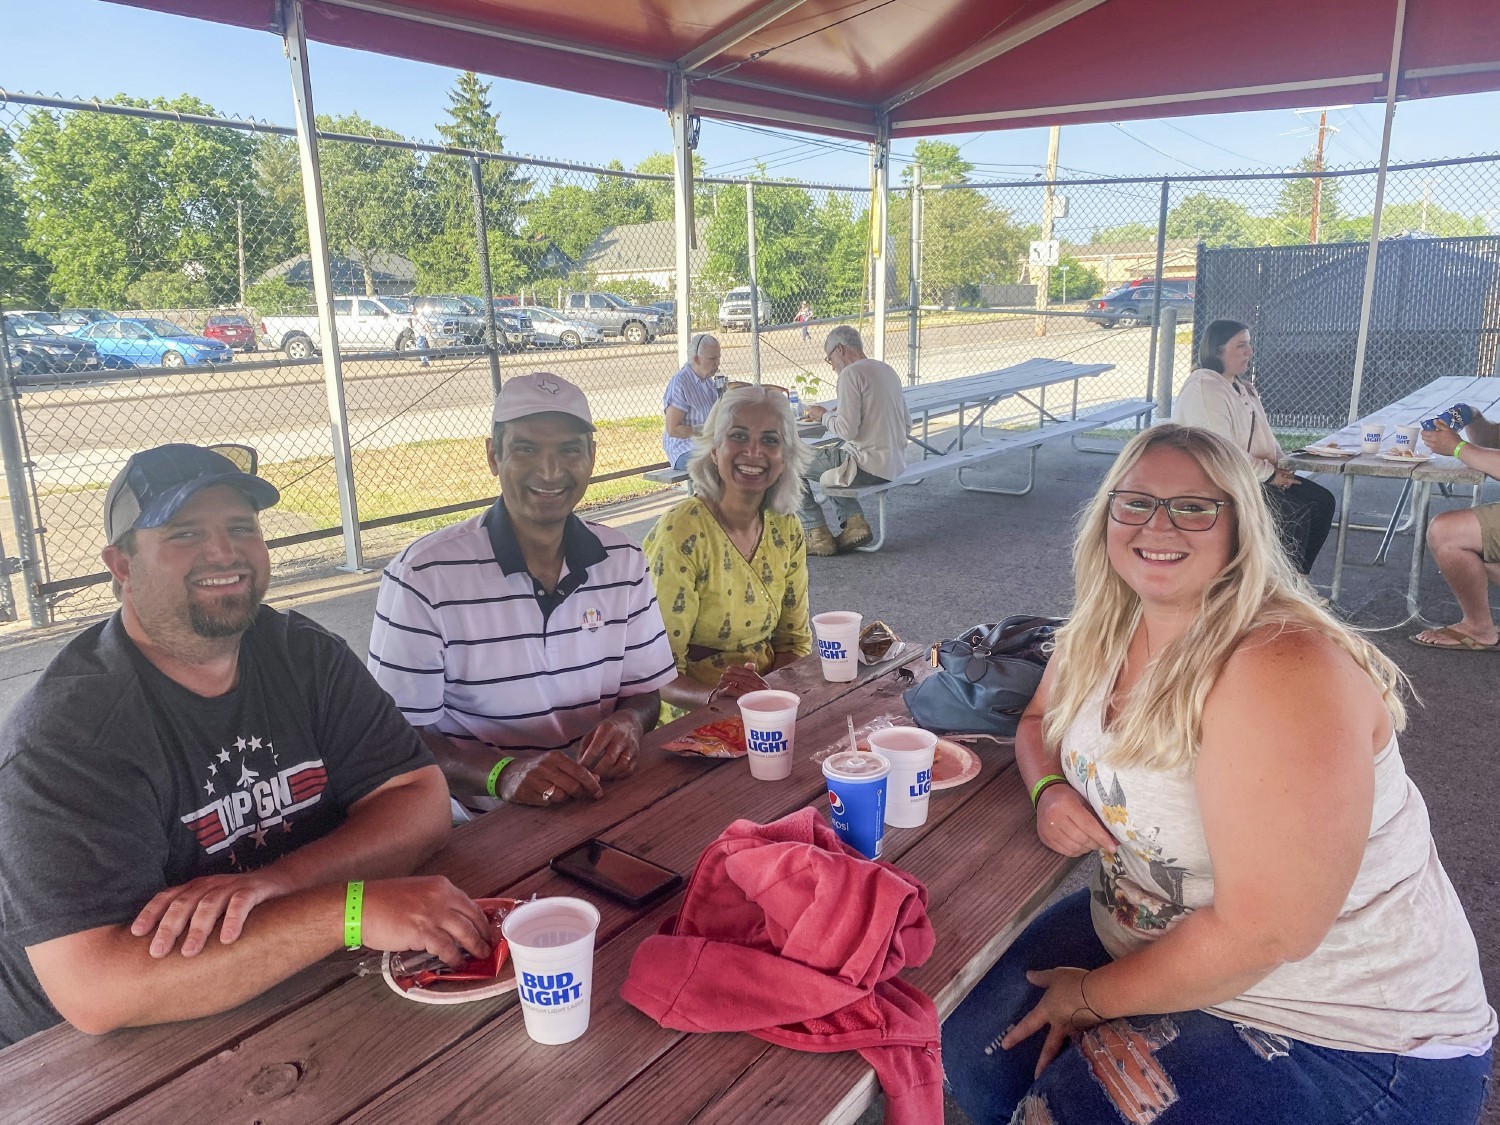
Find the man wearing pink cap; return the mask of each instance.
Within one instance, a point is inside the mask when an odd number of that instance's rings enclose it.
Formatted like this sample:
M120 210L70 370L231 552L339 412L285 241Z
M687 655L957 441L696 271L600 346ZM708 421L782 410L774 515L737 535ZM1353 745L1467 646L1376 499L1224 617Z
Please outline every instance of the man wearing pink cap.
M594 427L588 402L579 387L551 373L537 372L507 380L495 404L487 453L490 468L500 481L500 497L481 515L421 537L389 564L382 578L371 639L368 668L420 733L442 767L454 798L469 811L489 811L503 801L545 806L604 795L601 781L633 773L642 734L656 723L660 687L675 677L674 661L641 550L620 533L572 514L589 485L595 461Z

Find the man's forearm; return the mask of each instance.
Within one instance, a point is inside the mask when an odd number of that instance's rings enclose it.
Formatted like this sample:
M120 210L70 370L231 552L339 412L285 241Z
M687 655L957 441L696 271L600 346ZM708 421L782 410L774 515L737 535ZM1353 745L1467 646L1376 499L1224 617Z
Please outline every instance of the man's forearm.
M341 882L263 902L252 914L240 939L229 945L212 939L197 956L150 957L150 937L133 937L126 926L113 926L28 948L28 955L52 1002L64 1018L84 1033L99 1034L119 1028L190 1019L227 1010L251 999L290 976L342 947L345 886ZM88 940L83 951L74 939L81 936Z
M428 766L393 780L352 805L341 827L283 857L269 868L292 891L356 879L377 879L409 874L444 843L452 826L446 783L438 769Z
M486 787L490 773L497 762L509 754L487 744L462 742L451 739L434 727L419 728L419 734L436 759L451 793L457 796L489 796Z
M616 712L630 712L640 719L643 733L652 730L657 724L660 714L661 696L658 690L646 693L620 697L617 701Z
M1492 448L1470 442L1456 451L1455 456L1468 467L1480 471L1493 478L1500 479L1500 449Z

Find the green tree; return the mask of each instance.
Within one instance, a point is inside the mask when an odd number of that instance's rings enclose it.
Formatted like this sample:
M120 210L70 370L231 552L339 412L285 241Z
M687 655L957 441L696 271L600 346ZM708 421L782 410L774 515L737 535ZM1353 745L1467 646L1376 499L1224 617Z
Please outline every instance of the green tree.
M1132 222L1109 227L1096 229L1091 240L1095 245L1104 246L1147 241L1154 242L1157 236L1157 229L1155 225L1138 222Z
M438 229L414 151L349 141L321 141L319 148L327 231L331 252L362 262L365 294L376 293L374 270L380 256L393 253L410 257L414 249ZM317 127L322 131L393 140L403 139L397 133L377 126L357 114L336 117L318 116Z
M920 139L914 147L914 163L921 166L922 183L927 184L947 184L968 183L974 166L961 157L959 146L946 142ZM912 178L912 170L909 166L902 171L902 179L909 183Z
M1092 268L1083 265L1075 256L1064 253L1059 255L1059 265L1052 268L1049 275L1048 296L1051 303L1070 303L1085 300L1102 292L1102 280Z
M201 309L214 305L213 295L203 280L194 278L181 270L148 271L126 287L126 298L131 308L158 311Z
M1255 245L1256 224L1247 209L1233 201L1204 192L1198 192L1186 196L1167 213L1166 237L1176 239L1193 239L1213 248ZM1154 230L1150 237L1155 238Z
M23 307L45 303L47 264L27 247L27 223L24 203L18 188L19 168L12 155L13 147L10 133L0 128L0 305Z
M1268 226L1269 241L1275 244L1295 244L1310 241L1312 208L1315 187L1317 183L1319 241L1340 241L1341 213L1339 203L1342 187L1342 179L1335 177L1309 177L1286 180L1281 190L1272 215L1277 224ZM1298 169L1308 172L1316 170L1316 159L1309 154L1299 162Z
M424 174L430 193L432 231L411 250L417 268L419 288L430 291L453 290L473 294L481 293L472 175L468 159L439 154L429 160ZM520 213L531 184L511 161L480 159L480 176L492 281L497 293L513 289L529 278L528 243L520 234ZM462 72L448 94L447 121L436 127L447 145L495 154L504 152L504 140L499 131L499 114L493 110L489 95L493 84L482 82L473 71Z
M1013 222L1009 212L995 205L983 192L969 188L946 189L923 194L921 218L922 261L920 301L924 304L982 304L982 285L1014 281L1027 254L1028 231ZM897 242L898 276L906 255Z
M309 246L299 152L295 139L270 134L257 136L253 159L254 191L245 208L247 271L251 278L257 277L266 269L307 251Z
M248 288L245 302L257 316L270 316L297 313L312 313L316 311L313 297L309 290L294 285L279 276L257 282Z
M27 247L50 264L52 296L67 303L120 306L127 300L127 288L145 273L184 269L201 278L215 302L237 298L236 207L252 178L253 141L240 131L95 113L36 113L23 130L15 148L25 169L20 191L30 217ZM213 108L190 96L145 102L119 96L114 103L210 115Z
M1481 236L1489 233L1486 222L1482 216L1466 216L1437 206L1416 201L1390 204L1382 209L1381 238L1412 232L1425 233L1441 237ZM1346 217L1340 225L1341 240L1368 242L1372 227L1371 216Z
M811 193L800 187L758 185L755 191L758 283L772 303L772 322L790 322L802 300L809 300L824 290L827 277L826 260L835 243L834 232L820 222ZM709 251L703 273L710 286L721 291L749 282L746 189L739 184L720 188L717 211L708 222L704 238Z
M665 181L637 181L639 189L650 201L652 220L661 221L674 219L673 184ZM670 152L657 152L649 155L638 163L634 170L641 173L672 176L674 172L674 158ZM700 210L706 205L711 206L711 196L708 190L698 183L698 178L704 175L704 159L699 153L693 152L692 157L695 191L695 208Z

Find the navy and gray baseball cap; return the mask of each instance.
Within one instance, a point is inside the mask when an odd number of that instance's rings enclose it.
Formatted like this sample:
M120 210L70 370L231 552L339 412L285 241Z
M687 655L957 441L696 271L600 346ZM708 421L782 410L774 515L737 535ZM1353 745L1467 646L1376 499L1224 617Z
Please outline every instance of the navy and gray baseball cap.
M193 495L208 487L225 484L241 491L258 512L276 504L281 496L275 486L254 474L258 459L255 449L239 445L201 446L173 443L133 454L107 490L104 507L104 526L107 544L113 545L131 529L158 527L170 520Z

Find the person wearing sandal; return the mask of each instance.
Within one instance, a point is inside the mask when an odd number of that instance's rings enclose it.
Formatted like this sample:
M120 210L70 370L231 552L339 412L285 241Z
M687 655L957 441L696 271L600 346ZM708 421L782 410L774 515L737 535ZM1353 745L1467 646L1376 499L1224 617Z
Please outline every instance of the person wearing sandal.
M720 698L732 698L766 686L762 676L812 651L805 541L796 513L809 451L801 439L786 395L767 386L747 386L727 391L710 413L686 466L696 493L663 513L642 544L663 617L678 676L661 688L663 723Z
M1500 583L1500 503L1446 511L1434 517L1427 527L1427 547L1462 610L1462 619L1452 625L1425 630L1409 637L1418 646L1469 652L1500 650L1500 637L1489 602L1489 584ZM1439 419L1434 430L1423 430L1422 441L1436 454L1456 457L1467 466L1500 480L1500 425L1475 412L1463 436Z

